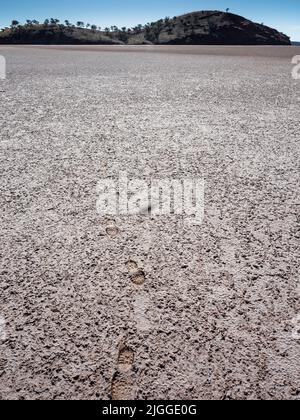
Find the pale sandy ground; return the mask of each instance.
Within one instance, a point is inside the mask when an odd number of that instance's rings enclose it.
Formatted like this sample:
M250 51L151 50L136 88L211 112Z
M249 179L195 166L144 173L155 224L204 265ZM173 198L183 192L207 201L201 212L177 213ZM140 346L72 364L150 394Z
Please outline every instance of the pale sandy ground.
M160 47L105 47L0 47L0 54L7 58L7 80L0 81L1 113L1 196L0 395L2 399L94 399L125 398L150 399L300 399L300 350L293 322L300 310L297 288L299 280L299 164L300 82L291 78L291 56L300 53L300 48ZM127 171L131 178L206 178L205 219L201 226L190 226L182 216L149 217L145 216L115 217L116 230L112 228L112 218L99 216L96 211L96 185L101 178L117 178L120 170ZM145 284L134 284L130 272L136 266L144 271Z

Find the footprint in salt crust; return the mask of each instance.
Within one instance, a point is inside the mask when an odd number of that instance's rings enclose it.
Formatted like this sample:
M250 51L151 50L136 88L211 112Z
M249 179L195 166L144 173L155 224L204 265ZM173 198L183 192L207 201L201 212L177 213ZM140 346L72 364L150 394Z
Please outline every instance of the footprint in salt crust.
M138 264L134 261L131 260L126 263L126 266L130 274L131 282L137 285L141 285L145 283L146 279L146 277L144 271L138 267Z

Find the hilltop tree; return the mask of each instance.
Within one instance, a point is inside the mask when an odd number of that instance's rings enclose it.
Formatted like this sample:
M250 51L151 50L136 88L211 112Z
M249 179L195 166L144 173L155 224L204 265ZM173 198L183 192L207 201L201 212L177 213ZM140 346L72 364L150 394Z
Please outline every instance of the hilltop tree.
M136 28L137 28L137 32L140 33L142 32L143 26L142 24L138 24Z
M86 25L87 30L90 26L91 26L88 22Z
M15 20L12 20L11 24L11 28L14 29L19 25L19 21Z
M127 43L128 41L128 35L126 31L128 30L126 29L128 28L124 27L122 29L118 31L118 37L122 42Z
M144 26L146 39L152 42L158 42L160 33L162 31L163 27L164 20L160 19L162 20L160 20L156 22L148 23L145 27Z
M84 22L78 21L76 24L77 27L79 28L83 28L84 26Z
M94 33L97 29L97 25L93 25L95 24L91 25L91 29Z
M44 24L44 26L48 26L50 22L49 19L45 19Z
M51 25L57 25L60 21L61 20L57 19L51 18L50 21Z
M162 19L157 22L157 23L153 25L154 29L154 33L155 37L157 43L158 42L160 33L163 27L163 21Z

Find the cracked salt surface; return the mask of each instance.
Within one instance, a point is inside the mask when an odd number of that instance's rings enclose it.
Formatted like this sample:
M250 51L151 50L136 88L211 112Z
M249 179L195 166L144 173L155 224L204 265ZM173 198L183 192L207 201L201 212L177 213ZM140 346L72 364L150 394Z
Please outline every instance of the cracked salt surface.
M127 397L150 400L231 399L300 399L300 342L291 336L297 332L292 321L300 311L298 292L299 248L299 110L300 82L291 78L291 56L297 54L294 47L153 47L127 48L83 47L57 48L0 46L0 55L6 56L10 67L1 104L0 170L1 254L1 314L8 324L13 320L14 337L0 341L0 397L11 399L100 399ZM130 217L118 217L115 222L96 213L96 186L101 179L118 180L120 171L125 171L131 179L206 179L205 220L201 226L188 226L178 215L150 218L140 214ZM122 340L127 349L118 356L118 346ZM1 336L9 335L2 322Z

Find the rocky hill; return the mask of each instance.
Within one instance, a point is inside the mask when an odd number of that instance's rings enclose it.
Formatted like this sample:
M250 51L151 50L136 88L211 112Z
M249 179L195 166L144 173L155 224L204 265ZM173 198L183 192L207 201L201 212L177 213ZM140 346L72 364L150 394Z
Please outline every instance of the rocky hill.
M235 14L218 11L200 11L177 17L164 19L144 25L129 29L125 28L119 29L115 27L107 28L103 31L96 27L89 29L69 24L63 25L57 23L17 25L4 29L0 34L0 44L102 44L138 44L209 45L291 45L289 37L263 24L256 23Z
M148 30L150 33L151 41L155 43L164 44L189 44L250 45L290 45L290 39L285 35L277 31L262 24L254 23L240 16L234 14L217 11L203 11L201 12L195 12L168 20L160 21L155 24L154 30L145 29L145 37L149 39Z

